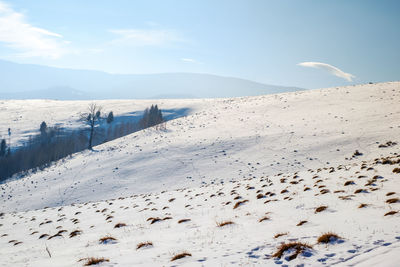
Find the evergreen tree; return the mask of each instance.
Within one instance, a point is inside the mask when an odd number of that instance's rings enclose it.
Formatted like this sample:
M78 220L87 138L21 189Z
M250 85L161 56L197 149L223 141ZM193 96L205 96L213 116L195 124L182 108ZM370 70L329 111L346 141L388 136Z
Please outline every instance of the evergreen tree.
M47 125L45 121L43 121L40 125L40 132L41 142L44 143L47 141L48 137L48 129Z
M4 139L1 140L0 149L0 157L4 157L6 154L7 149L6 140Z
M114 116L112 111L110 111L107 117L107 120L106 120L108 124L112 123L114 120Z

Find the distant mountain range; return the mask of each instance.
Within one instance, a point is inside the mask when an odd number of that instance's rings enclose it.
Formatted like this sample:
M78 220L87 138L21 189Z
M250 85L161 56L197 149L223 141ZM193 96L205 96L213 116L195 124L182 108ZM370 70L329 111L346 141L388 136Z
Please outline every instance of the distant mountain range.
M0 99L48 99L71 100L106 99L134 99L157 98L205 98L228 97L262 95L301 90L303 88L269 85L255 82L248 80L230 77L226 77L208 74L190 73L139 74L111 74L99 71L67 69L27 64L21 64L0 60Z

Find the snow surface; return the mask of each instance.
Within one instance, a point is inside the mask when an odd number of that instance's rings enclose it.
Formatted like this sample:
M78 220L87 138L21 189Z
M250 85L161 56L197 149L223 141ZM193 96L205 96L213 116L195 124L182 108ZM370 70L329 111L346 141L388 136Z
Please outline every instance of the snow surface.
M396 266L400 259L400 213L384 216L388 211L399 211L400 202L386 203L387 199L399 198L400 191L400 174L393 171L400 166L399 145L379 147L389 141L398 142L400 135L400 82L384 83L306 91L256 97L200 100L171 100L169 108L175 103L191 109L191 115L168 122L166 132L149 129L95 147L95 151L84 151L24 178L1 185L0 210L5 213L0 219L0 266L82 266L86 257L103 257L110 259L101 266L139 266L202 265L208 266L247 265L273 266L282 265ZM287 252L281 259L272 256L282 242L303 241L313 246L291 261ZM317 237L330 230L342 238L330 244L317 244ZM171 262L172 255L184 251L193 255ZM108 244L99 244L99 238L110 235L118 240ZM136 250L137 243L151 241L154 245ZM48 106L47 110L73 102L59 101ZM25 105L19 112L29 113L36 105ZM82 230L82 235L70 238L68 234L77 229ZM232 221L232 225L218 227L217 222ZM322 213L314 211L318 206L328 206ZM162 219L152 224L148 219L152 217ZM56 237L47 239L61 230L67 230ZM113 228L118 223L126 223L125 227ZM248 200L235 209L236 202ZM364 155L352 156L357 149ZM389 164L383 164L385 157L390 157ZM66 111L59 118L68 119ZM344 185L346 181L354 181L354 184ZM191 219L183 223L177 223L182 219ZM276 238L276 233L288 233ZM296 225L301 221L308 221L300 226ZM42 234L50 235L39 239ZM360 204L368 204L360 209Z

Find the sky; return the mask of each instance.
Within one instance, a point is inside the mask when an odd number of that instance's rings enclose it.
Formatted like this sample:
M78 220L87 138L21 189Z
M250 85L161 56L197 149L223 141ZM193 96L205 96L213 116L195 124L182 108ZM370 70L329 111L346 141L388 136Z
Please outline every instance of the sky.
M66 68L99 70L111 73L138 74L149 73L186 72L206 73L242 78L269 84L294 86L306 88L317 88L373 82L400 80L400 1L378 0L296 1L278 0L274 1L264 0L148 0L144 1L128 0L70 0L66 1L44 0L0 0L0 59L21 63L38 64Z

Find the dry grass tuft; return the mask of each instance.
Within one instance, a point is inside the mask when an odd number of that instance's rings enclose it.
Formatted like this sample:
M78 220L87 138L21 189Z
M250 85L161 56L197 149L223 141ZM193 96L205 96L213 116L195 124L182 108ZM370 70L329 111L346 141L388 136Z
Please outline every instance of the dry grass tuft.
M103 258L104 257L99 258L92 257L88 258L84 258L79 260L78 262L83 261L81 260L85 260L86 261L84 265L85 266L97 265L98 264L104 262L109 262L109 259Z
M49 236L47 240L51 240L52 238L59 237L63 237L61 233L57 233L51 236Z
M304 220L302 221L300 221L297 225L297 226L301 226L309 221Z
M186 252L181 252L183 253L175 254L171 259L171 261L173 261L186 257L192 256L190 253Z
M259 218L259 222L263 222L264 221L269 220L271 219L267 216L262 217L260 220Z
M69 236L70 236L70 238L74 237L81 234L83 232L80 230L74 230L76 231L72 231Z
M126 224L124 223L118 223L113 227L116 228L121 228L126 226Z
M369 192L365 189L357 189L354 193L356 194L361 193L365 193Z
M394 168L392 172L395 173L400 173L400 168Z
M339 199L344 200L352 200L351 196L352 197L351 195L348 196L339 196Z
M235 209L242 205L243 204L249 201L247 200L242 200L244 201L239 201L234 205L233 209Z
M44 238L50 235L47 234L43 234L39 236L39 240L40 239Z
M138 246L136 248L137 250L143 247L146 247L153 246L153 243L148 241L144 242L142 242L136 245Z
M389 192L385 195L388 196L389 196L397 193L394 192Z
M364 208L368 206L368 204L362 203L361 203L358 208Z
M223 227L227 225L232 225L235 223L231 221L221 221L223 222L218 222L216 223L218 227Z
M386 200L386 204L387 203L391 204L400 202L400 199L398 198L393 198Z
M328 189L323 189L319 192L322 194L325 194L330 192L330 190Z
M191 221L191 219L182 219L178 221L179 224L182 223Z
M106 244L110 242L116 241L117 239L111 236L105 236L101 238L100 237L99 242L102 244Z
M355 184L354 181L350 180L348 182L347 180L344 184L344 186L347 186Z
M333 243L340 239L343 239L340 236L332 232L328 232L323 234L317 239L317 243L325 243L323 244Z
M157 222L162 221L162 219L157 217L155 218L151 217L147 219L147 221L151 221L150 224L153 224Z
M289 243L284 243L279 246L277 250L272 256L272 257L281 258L285 252L292 251L290 250L295 250L293 254L288 258L289 261L294 259L298 257L297 256L305 250L308 249L312 249L312 246L308 244L300 242L291 242Z
M329 207L325 206L319 206L321 207L317 207L315 210L315 213L318 213L323 211L327 209Z
M395 214L399 212L395 211L389 211L391 212L387 212L384 216L394 215Z
M343 193L346 191L342 190L335 190L334 192L335 194L339 193Z
M288 234L288 232L280 232L282 233L278 233L274 235L274 237L275 239Z

